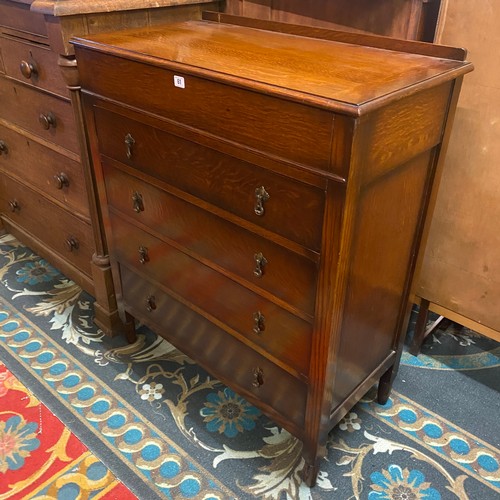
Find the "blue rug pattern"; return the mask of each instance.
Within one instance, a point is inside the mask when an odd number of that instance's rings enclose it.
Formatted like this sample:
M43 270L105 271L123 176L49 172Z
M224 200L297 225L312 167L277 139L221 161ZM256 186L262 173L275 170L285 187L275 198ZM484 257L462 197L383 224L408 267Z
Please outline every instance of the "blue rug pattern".
M310 489L300 482L299 473L303 466L300 442L153 332L138 324L138 340L129 346L124 339L107 339L93 323L92 298L26 247L8 235L0 238L0 360L85 443L100 460L139 497L145 500L169 498L226 499L264 498L271 500L342 499L396 500L439 499L500 499L500 345L469 330L452 327L432 335L417 358L405 353L390 401L382 407L375 402L376 389L372 389L330 433L327 456L322 462L317 487Z

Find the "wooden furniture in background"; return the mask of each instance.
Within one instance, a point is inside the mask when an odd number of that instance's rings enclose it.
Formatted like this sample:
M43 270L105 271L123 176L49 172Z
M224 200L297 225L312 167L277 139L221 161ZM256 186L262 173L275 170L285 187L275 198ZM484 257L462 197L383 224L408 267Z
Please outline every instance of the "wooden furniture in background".
M267 20L305 25L371 33L398 38L433 42L441 0L368 0L226 0L225 13Z
M469 0L454 0L444 4L438 28L438 42L466 45L475 70L464 87L458 105L454 128L449 145L439 192L435 194L436 199L434 213L420 272L413 287L415 295L421 299L421 311L411 352L417 355L425 335L428 309L500 342L500 167L500 130L500 56L498 50L486 47L498 47L500 40L498 21L500 17L500 4L496 2L483 3Z
M197 0L161 0L152 4L143 0L89 2L81 0L0 0L0 219L4 229L17 237L95 297L95 321L107 334L124 329L118 317L106 246L99 216L88 159L86 140L82 125L76 64L72 47L67 41L73 35L83 35L135 26L145 26L181 19L200 18L202 8L216 8L217 3Z
M408 293L429 195L443 140L447 135L463 74L471 70L460 49L310 28L306 38L277 31L304 32L304 28L207 13L206 20L80 38L74 41L79 64L85 116L122 319L132 315L157 332L304 442L305 482L313 486L329 431L378 379L380 402L386 402L398 365L408 314Z

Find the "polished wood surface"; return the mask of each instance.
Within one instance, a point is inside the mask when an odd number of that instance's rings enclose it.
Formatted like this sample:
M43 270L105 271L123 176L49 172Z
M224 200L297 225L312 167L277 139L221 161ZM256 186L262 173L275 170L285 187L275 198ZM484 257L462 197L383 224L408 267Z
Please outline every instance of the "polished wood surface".
M305 25L372 33L399 38L432 41L436 23L436 19L440 5L440 0L380 0L375 3L371 0L316 0L312 1L296 0L226 0L225 12L238 15L275 21Z
M68 154L53 148L51 144L44 144L38 141L36 137L30 137L26 131L16 131L3 125L0 119L0 136L9 152L0 156L0 171L4 172L22 182L28 182L32 188L43 194L63 207L67 206L71 207L71 211L84 220L90 223L90 216L85 185L78 156L72 157ZM36 165L31 161L33 157L37 158Z
M380 402L385 403L397 371L408 317L409 291L436 166L462 76L473 68L459 57L446 59L438 46L435 55L421 53L421 44L396 43L392 49L363 45L365 34L346 43L324 37L301 37L286 33L287 25L270 24L270 30L246 26L248 19L225 25L226 16L210 15L208 20L74 39L75 49L80 65L85 116L89 134L95 174L122 317L136 316L303 441L304 480L313 486L329 431L378 379ZM251 277L256 265L263 275Z
M165 30L160 27L148 29L146 33L134 30L93 37L88 46L98 51L102 40L106 41L107 53L121 57L106 68L94 67L100 73L91 75L82 74L82 81L86 83L89 78L106 79L101 85L117 87L116 83L109 73L115 72L126 78L124 63L129 53L141 54L154 65L164 66L171 62L181 66L187 74L199 75L220 79L222 74L227 74L242 86L251 87L266 85L285 89L288 96L298 101L315 103L339 108L341 104L352 105L351 112L361 114L368 103L375 105L390 93L393 99L400 94L415 92L432 81L433 85L460 74L464 64L460 61L446 60L414 54L407 54L405 58L406 71L401 73L401 54L375 48L368 52L358 45L349 45L317 39L303 38L293 51L288 50L287 35L255 29L242 30L241 27L215 23L193 21L189 23L170 25L167 44ZM173 96L183 92L195 100L196 81L186 83L186 89L171 90ZM173 97L163 105L169 108L176 107ZM157 73L150 73L143 79L150 78L156 81ZM264 97L261 102L255 103L259 108L265 106ZM209 94L206 98L216 99L221 97ZM250 66L241 63L250 60L254 63ZM163 79L174 79L167 72ZM226 119L229 127L235 122ZM315 53L315 59L308 57L310 53ZM129 63L130 71L134 71L134 66ZM263 119L261 124L264 128L267 122Z
M142 0L89 2L68 0L0 0L0 173L6 177L0 195L4 201L0 209L3 231L10 231L95 297L95 322L106 334L132 331L119 320L106 243L100 219L90 165L86 135L81 110L77 65L69 38L74 35L152 25L175 20L200 19L203 7L218 9L218 3L195 0L162 0L154 3ZM39 202L39 212L32 217L26 200L22 214L9 212L9 204L15 195L9 189L22 193L32 193ZM59 246L64 231L52 230L62 224L73 224L80 234L81 243L69 253Z

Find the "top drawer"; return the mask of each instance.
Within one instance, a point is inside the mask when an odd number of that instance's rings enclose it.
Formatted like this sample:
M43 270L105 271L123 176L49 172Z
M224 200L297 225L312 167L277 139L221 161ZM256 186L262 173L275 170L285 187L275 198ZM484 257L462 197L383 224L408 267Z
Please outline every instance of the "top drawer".
M58 65L58 55L50 50L47 46L27 42L5 37L6 38L0 38L0 46L3 54L4 68L5 73L9 76L23 82L64 96L68 96L68 91L61 72Z
M179 123L202 130L219 137L286 160L324 170L330 170L330 153L333 128L333 113L286 100L185 74L86 50L77 52L82 87L97 94L161 116ZM174 76L184 77L184 89L174 86ZM134 85L128 85L133 80Z
M47 37L47 31L44 16L41 14L31 12L29 5L0 1L0 27L6 27L22 31L31 34Z

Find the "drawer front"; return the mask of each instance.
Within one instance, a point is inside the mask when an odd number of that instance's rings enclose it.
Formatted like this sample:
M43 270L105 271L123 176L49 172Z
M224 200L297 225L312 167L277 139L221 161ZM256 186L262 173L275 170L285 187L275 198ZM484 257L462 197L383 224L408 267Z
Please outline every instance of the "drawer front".
M315 263L268 240L150 185L115 168L104 166L108 203L124 214L147 226L203 259L209 260L218 266L269 292L284 301L312 316L314 312L317 272ZM134 195L139 195L142 201L139 212L134 211Z
M32 190L2 174L1 179L0 208L1 212L12 221L42 241L48 246L89 276L91 272L90 265L91 258L94 251L92 244L92 234L90 226L47 200Z
M23 82L64 96L68 96L68 90L58 65L58 55L46 47L25 42L15 40L8 38L0 38L0 43L2 48L5 73L9 76Z
M80 163L56 152L5 127L0 124L0 141L3 145L4 150L0 157L0 169L9 174L31 184L62 203L69 209L85 217L90 217L87 195L82 167Z
M103 154L131 166L144 173L166 182L195 196L313 250L319 250L320 246L324 205L324 190L302 183L173 135L101 109L95 108L97 134L99 138L100 150ZM259 202L260 187L270 196L268 200ZM134 143L129 149L124 141L127 137ZM256 212L256 204L263 207L258 216ZM126 157L129 150L131 158Z
M75 121L70 101L59 98L39 91L31 87L15 83L11 80L0 79L0 99L1 117L45 139L76 153L79 152Z
M122 266L120 270L123 302L127 310L200 364L221 380L234 388L253 403L275 416L274 411L278 413L280 423L286 426L286 422L291 422L300 437L302 433L307 395L307 386L222 330L165 293L158 287ZM149 297L154 297L156 309L149 311L145 300Z
M260 347L295 370L305 375L308 375L312 325L289 313L195 259L145 232L123 221L111 213L112 255L116 260L136 269L168 288L172 294L205 314L220 326L227 325L228 329L244 341ZM142 303L147 299L143 296Z
M82 60L80 75L83 88L103 96L164 117L173 121L208 132L214 135L284 159L325 170L330 170L330 154L333 129L333 113L259 93L208 80L99 53L77 49L77 60ZM174 74L185 78L185 88L174 87ZM123 81L134 81L133 86L123 85Z
M42 14L31 12L29 4L24 4L0 1L0 26L18 30L46 37L47 35L47 31L44 17Z

